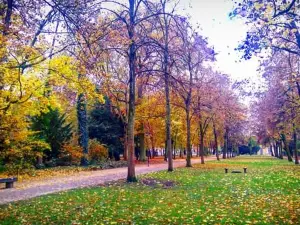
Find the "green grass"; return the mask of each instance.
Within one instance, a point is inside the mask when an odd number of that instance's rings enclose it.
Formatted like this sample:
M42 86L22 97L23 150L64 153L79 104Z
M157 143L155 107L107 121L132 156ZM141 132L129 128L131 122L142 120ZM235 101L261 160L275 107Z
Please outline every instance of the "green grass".
M0 207L0 224L162 224L288 224L299 224L300 218L300 167L286 161L263 157L243 157L221 162L209 162L204 165L196 165L192 168L180 168L171 173L163 171L146 175L139 177L140 180L154 178L162 182L152 186L147 186L142 183L128 184L119 182L105 186L74 190L45 196ZM242 170L243 166L248 168L248 174L224 174L224 167ZM167 180L174 181L176 186L164 188L163 183Z

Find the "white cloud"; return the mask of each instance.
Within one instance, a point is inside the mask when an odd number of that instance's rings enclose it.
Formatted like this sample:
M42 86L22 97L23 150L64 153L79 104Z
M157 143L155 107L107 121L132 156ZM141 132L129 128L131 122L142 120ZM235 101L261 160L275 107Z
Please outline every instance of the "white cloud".
M234 50L243 39L245 38L248 28L243 21L237 18L231 20L228 15L234 7L234 1L228 0L182 0L180 4L180 10L191 16L191 20L195 27L199 24L201 28L200 33L208 38L209 43L214 46L217 53L216 69L231 76L235 80L248 79L248 78L254 81L259 79L258 72L256 71L259 65L258 59L254 57L250 60L247 61L243 60L240 61L242 54Z

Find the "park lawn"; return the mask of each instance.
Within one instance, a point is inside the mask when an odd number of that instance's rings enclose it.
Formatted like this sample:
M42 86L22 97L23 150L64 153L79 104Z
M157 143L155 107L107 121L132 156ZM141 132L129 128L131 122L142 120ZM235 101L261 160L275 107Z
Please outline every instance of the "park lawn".
M265 157L239 157L234 159L218 162L214 161L208 162L204 165L196 165L192 168L180 168L171 173L165 171L148 174L139 177L140 182L132 184L125 183L121 181L101 186L74 190L40 197L3 206L0 206L0 224L162 224L289 224L299 224L300 218L300 167L286 161ZM241 170L244 166L248 168L248 174L224 174L224 167Z

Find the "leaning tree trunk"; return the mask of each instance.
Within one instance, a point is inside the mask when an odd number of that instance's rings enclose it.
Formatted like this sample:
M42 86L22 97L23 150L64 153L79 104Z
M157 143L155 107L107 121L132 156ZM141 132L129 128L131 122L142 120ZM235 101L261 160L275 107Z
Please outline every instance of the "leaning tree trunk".
M285 134L281 134L281 137L284 144L284 148L286 152L288 157L288 161L292 161L291 162L293 161L292 158L289 147L289 145L286 138Z
M295 160L295 164L299 164L298 154L297 143L297 133L295 124L293 122L293 137L294 141L293 139L294 144L293 142L294 146L294 152Z
M135 0L129 0L129 10L130 22L128 30L128 35L130 40L129 55L129 97L128 120L128 129L127 133L128 135L127 139L128 147L127 149L128 153L128 167L127 182L135 182L137 181L135 173L134 149L135 145L134 144L134 134L135 112L135 90L136 76L135 72L136 66L136 46L134 38L135 36Z
M78 129L78 133L79 139L78 137L79 146L81 146L83 150L83 156L81 160L81 165L83 166L87 166L88 164L88 126L87 128L88 123L87 118L86 99L84 94L82 93L80 93L77 100L77 109Z

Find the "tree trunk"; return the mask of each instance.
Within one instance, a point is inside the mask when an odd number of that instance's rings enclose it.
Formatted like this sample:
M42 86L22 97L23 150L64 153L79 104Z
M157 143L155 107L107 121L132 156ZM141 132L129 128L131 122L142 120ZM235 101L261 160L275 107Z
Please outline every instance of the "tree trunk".
M297 143L297 133L295 124L293 122L293 137L294 141L293 139L294 143L293 142L294 146L294 150L295 164L299 164L298 154Z
M153 151L152 158L156 157L155 156L155 146L153 134L152 135L151 133L150 138L152 149L152 153Z
M271 156L275 157L274 156L274 154L272 148L272 143L270 141L270 148Z
M229 142L227 140L227 158L230 158L230 153Z
M14 0L7 0L6 5L6 10L3 27L2 28L2 33L4 38L1 39L0 45L0 49L6 49L7 40L9 40L4 36L7 36L9 32L11 21L11 20L13 9ZM0 91L2 91L3 90L5 86L4 75L2 71L0 71ZM0 64L2 64L7 58L7 54L1 54L0 57ZM1 114L0 116L0 121L2 121ZM1 15L2 19L4 15ZM1 5L3 4L5 3L1 3ZM4 7L5 9L5 6Z
M166 148L168 159L168 171L173 171L173 165L171 136L171 117L170 96L170 83L169 78L170 80L169 73L169 26L169 22L165 13L166 7L166 2L163 2L164 23L164 52L163 66L164 76L165 90L166 106L166 122L165 120L166 128L166 141L167 143Z
M164 161L166 161L167 163L168 159L167 148L167 141L165 141L165 148L163 152L164 156Z
M36 165L37 164L39 166L41 166L43 163L43 157L42 156L38 156L37 159Z
M298 27L295 21L293 19L290 24L290 27L293 29L295 29L295 32L294 33L298 47L299 49L300 47L300 34L298 30Z
M281 134L281 137L284 144L284 148L286 152L288 157L288 161L292 161L291 162L293 161L292 158L289 147L289 145L286 138L285 134Z
M10 27L12 14L13 10L13 8L14 0L7 0L7 7L4 21L3 36L6 36L8 33Z
M147 157L146 156L145 139L144 126L144 120L140 121L139 131L138 138L139 147L140 151L139 160L143 162L146 161ZM138 104L140 104L142 103L143 95L143 86L142 82L139 82L138 86L137 84ZM141 69L140 67L139 69Z
M139 161L144 161L142 162L146 161L146 155L145 140L145 135L144 133L140 133L139 135L138 133L139 150L140 149ZM143 128L142 129L143 131Z
M282 159L283 159L283 154L282 147L282 143L280 140L278 143L279 154L279 158Z
M186 100L185 102L186 108L186 116L187 134L187 147L186 145L187 150L186 167L192 167L191 160L192 153L191 144L191 125L190 110L192 91L193 79L193 75L191 63L191 59L190 54L188 58L189 76L189 87ZM197 150L197 154L198 156L198 152Z
M82 147L83 151L83 156L81 160L81 165L83 166L87 166L88 164L88 127L87 114L86 103L86 99L83 93L79 94L77 102L77 109L78 129L78 134L79 138L78 139L79 146ZM80 74L79 77L80 79Z
M173 151L173 159L176 159L176 136L175 139L172 143Z
M200 132L199 130L200 138L200 150L201 164L202 164L206 163L204 161L204 133L203 128L201 122L199 123L200 129L199 128Z
M186 162L186 167L192 167L191 160L191 132L190 127L191 129L190 118L190 111L189 106L186 106L186 118L187 134L187 140L186 147L187 151Z
M127 129L127 124L125 124L124 127L124 150L123 157L124 161L127 161L128 157L128 150L127 152L128 143L127 138L128 140Z
M229 129L225 128L224 141L223 156L223 157L221 158L226 159L228 148L228 130Z
M135 72L136 66L136 46L134 38L135 36L135 0L129 0L129 10L130 22L128 32L129 37L130 41L129 56L129 97L128 120L128 133L127 131L128 137L128 149L127 147L128 153L128 170L127 181L130 182L135 182L137 181L135 173L134 149L134 134L135 112L135 88L136 76Z
M278 147L276 143L277 143L276 141L273 145L274 149L275 157L278 158Z

